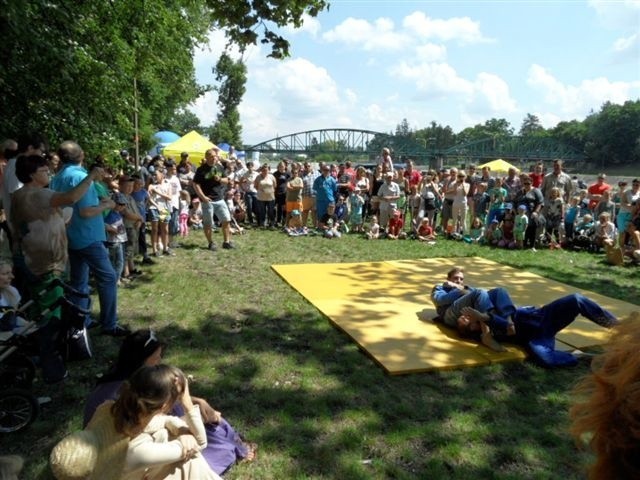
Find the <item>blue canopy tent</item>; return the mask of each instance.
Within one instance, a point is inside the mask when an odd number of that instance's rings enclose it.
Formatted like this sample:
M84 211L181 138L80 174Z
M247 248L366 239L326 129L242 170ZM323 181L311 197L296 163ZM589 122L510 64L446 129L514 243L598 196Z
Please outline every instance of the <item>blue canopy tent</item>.
M168 145L176 141L182 137L176 133L169 131L158 131L153 135L153 139L156 141L156 145L148 152L149 155L154 156L162 153L163 149Z

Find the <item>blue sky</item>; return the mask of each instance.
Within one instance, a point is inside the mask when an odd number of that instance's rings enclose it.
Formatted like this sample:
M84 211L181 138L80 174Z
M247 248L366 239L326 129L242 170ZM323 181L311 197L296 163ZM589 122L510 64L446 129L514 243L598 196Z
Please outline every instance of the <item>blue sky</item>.
M547 129L564 120L582 119L607 101L619 103L640 98L640 1L447 1L337 0L316 18L306 18L301 29L282 29L291 44L291 57L281 61L265 58L269 51L265 46L250 47L243 56L248 68L247 90L240 108L244 142L249 145L296 132L335 127L391 132L405 117L413 129L426 127L431 121L451 126L456 132L492 118L506 118L517 131L527 113L536 114ZM196 79L203 84L215 83L211 71L225 44L223 32L211 32L209 45L195 53ZM191 108L206 126L217 117L217 96L214 91L198 99Z

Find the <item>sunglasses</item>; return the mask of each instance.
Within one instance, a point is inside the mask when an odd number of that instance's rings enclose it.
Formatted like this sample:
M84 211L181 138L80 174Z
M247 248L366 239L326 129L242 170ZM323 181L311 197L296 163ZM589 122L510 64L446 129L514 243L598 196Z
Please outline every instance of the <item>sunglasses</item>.
M157 343L159 341L158 340L154 331L155 330L149 329L149 337L145 343L144 344L143 348L145 348L153 341Z

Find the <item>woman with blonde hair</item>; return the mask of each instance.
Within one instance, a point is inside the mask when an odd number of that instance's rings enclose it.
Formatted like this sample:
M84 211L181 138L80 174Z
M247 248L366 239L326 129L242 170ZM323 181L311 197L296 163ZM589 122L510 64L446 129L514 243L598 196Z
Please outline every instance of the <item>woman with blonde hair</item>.
M640 312L634 312L628 319L615 328L614 333L605 353L594 359L591 372L575 387L574 392L579 398L570 411L572 421L571 432L579 444L587 444L596 456L596 461L588 470L590 479L625 479L640 478L640 348Z

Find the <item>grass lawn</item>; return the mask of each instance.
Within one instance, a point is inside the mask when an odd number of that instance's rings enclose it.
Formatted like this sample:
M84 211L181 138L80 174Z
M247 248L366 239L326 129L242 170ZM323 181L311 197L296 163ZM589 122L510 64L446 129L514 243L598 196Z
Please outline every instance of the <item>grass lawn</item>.
M567 433L571 385L589 369L587 359L572 369L545 370L528 363L510 363L476 368L393 377L386 374L269 268L274 263L348 262L451 256L480 256L593 291L637 303L640 296L637 268L606 266L601 255L560 251L521 252L498 250L442 240L432 247L413 241L368 241L350 235L334 241L316 237L289 238L276 231L252 231L236 240L238 250L208 252L201 232L192 233L174 258L162 258L130 286L119 290L119 318L134 328L153 328L170 346L164 358L195 377L192 393L207 398L247 438L260 444L257 462L233 467L226 479L580 479L588 455L577 451ZM110 365L120 340L93 334L95 359L70 365L71 376L64 386L51 390L36 381L34 391L54 398L28 430L1 437L1 453L19 453L28 460L23 479L52 479L47 465L48 453L58 440L81 425L84 397L94 384L96 374ZM405 281L423 283L425 304L434 279L415 277Z

